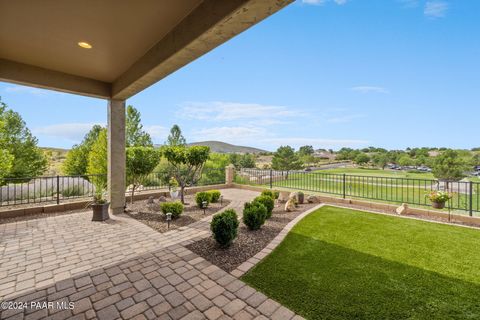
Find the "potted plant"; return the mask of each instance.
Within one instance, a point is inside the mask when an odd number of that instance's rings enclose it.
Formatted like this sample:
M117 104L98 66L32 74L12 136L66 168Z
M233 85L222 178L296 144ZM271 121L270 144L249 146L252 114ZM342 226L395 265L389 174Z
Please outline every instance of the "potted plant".
M300 190L297 194L298 198L298 202L299 204L303 204L304 202L304 193L301 191Z
M445 203L451 199L452 197L451 193L440 191L433 191L426 195L426 196L432 203L432 207L436 209L441 209L445 208Z
M177 198L179 193L178 189L179 185L177 181L173 176L169 181L170 191L170 195L172 199L176 199Z
M106 199L104 193L100 191L95 194L93 198L93 201L90 206L91 206L93 213L92 221L104 221L109 219L109 215L108 211L109 205L110 204Z

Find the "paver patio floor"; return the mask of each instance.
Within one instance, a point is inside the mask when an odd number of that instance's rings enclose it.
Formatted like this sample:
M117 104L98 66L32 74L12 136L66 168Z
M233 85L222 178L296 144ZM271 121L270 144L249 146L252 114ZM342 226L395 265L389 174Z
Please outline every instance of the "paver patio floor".
M117 215L107 222L91 222L91 213L78 213L27 221L16 222L0 225L0 301L27 302L27 307L2 311L0 319L119 319L216 319L220 318L249 319L256 318L289 319L295 316L291 311L281 306L227 273L194 254L184 247L188 243L210 235L209 228L210 217L185 227L162 234L129 217ZM240 213L244 203L256 196L257 192L235 189L222 190L224 198L232 201L227 208L236 208ZM54 303L46 309L42 302Z

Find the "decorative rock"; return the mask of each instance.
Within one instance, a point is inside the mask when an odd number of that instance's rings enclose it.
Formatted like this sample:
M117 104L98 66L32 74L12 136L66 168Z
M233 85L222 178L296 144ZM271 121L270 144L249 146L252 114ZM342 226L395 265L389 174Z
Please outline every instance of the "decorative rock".
M408 209L408 205L405 203L404 203L396 209L396 213L400 215L405 214L407 214Z
M287 202L289 198L290 193L287 191L280 191L279 194L278 202L283 203Z
M295 201L294 199L290 199L286 202L285 206L285 210L286 212L290 212L294 211L296 207L295 205Z
M166 202L167 200L165 196L160 196L159 198L159 202Z
M309 195L307 198L307 202L310 203L318 203L321 201L318 199L319 198L313 195Z
M147 199L147 204L153 204L154 202L154 198L155 197L151 196Z

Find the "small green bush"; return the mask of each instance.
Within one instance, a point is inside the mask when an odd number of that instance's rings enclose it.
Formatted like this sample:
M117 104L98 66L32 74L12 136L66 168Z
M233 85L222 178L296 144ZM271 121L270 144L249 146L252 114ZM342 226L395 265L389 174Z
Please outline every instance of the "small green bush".
M274 198L275 200L279 198L280 192L281 191L275 190L273 191L274 195Z
M71 186L62 190L62 195L67 198L70 197L82 196L85 194L84 191L79 185L74 185L76 186Z
M264 196L259 196L254 199L253 202L257 202L262 204L263 205L264 205L267 210L267 219L271 217L273 209L274 209L274 199L269 196L263 195Z
M253 202L249 203L246 203L243 212L243 221L246 226L251 230L257 230L264 224L267 217L267 208L262 204L258 202Z
M237 233L239 224L236 212L232 208L214 216L211 222L210 227L214 238L221 247L226 247L230 246L233 241L237 236Z
M261 196L268 196L272 198L273 199L275 199L275 196L273 191L268 189L264 189L261 193Z
M199 208L203 208L203 202L206 201L207 203L207 208L212 199L211 194L207 192L198 192L197 194L196 192L195 199L196 203Z
M218 190L210 190L206 192L209 193L211 197L211 203L217 203L219 201L221 194L222 193Z
M183 213L184 207L182 203L178 201L174 201L176 202L166 202L161 204L161 212L162 210L163 214L167 214L168 212L172 213L172 218L175 219L177 218Z

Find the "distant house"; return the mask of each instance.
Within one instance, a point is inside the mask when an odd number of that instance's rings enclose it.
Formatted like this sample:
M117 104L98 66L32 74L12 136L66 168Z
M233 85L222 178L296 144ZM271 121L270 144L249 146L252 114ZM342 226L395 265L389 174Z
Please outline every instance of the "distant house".
M439 151L433 150L431 151L428 152L428 153L430 157L435 157L439 155L440 153Z
M324 159L331 161L332 161L336 159L336 155L327 151L323 150L316 150L313 155L315 158Z

